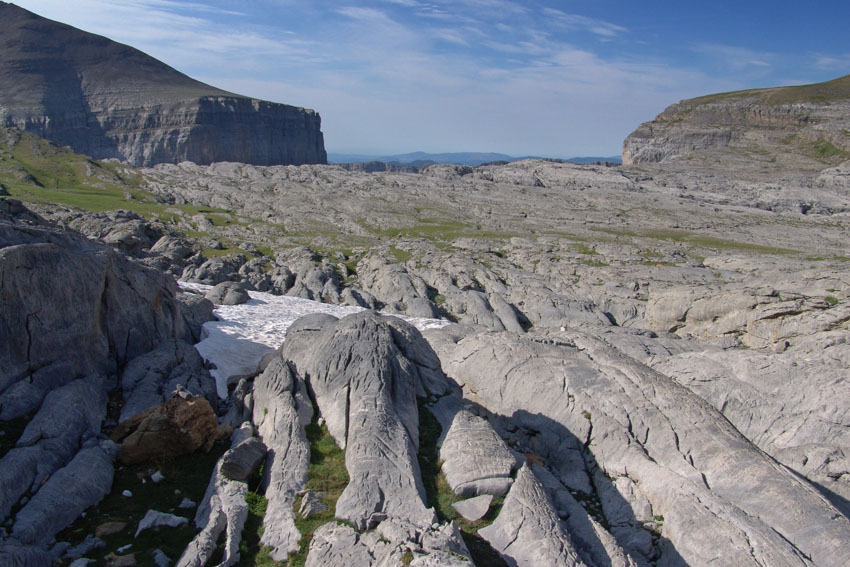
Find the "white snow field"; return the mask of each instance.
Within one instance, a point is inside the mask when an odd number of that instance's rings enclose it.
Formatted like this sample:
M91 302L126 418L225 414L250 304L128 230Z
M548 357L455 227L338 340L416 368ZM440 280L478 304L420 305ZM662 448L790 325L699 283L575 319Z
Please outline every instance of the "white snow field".
M246 304L231 306L216 306L214 313L218 320L205 323L202 329L202 340L194 346L203 358L215 366L210 372L216 381L218 396L226 398L229 381L234 381L243 376L254 374L261 357L276 349L283 343L286 330L299 317L312 313L326 313L339 317L363 311L364 308L329 304L298 298L253 291L249 291L250 300ZM410 323L420 330L442 327L450 323L445 320L416 318L392 314ZM184 290L206 294L213 286L180 281L179 285Z

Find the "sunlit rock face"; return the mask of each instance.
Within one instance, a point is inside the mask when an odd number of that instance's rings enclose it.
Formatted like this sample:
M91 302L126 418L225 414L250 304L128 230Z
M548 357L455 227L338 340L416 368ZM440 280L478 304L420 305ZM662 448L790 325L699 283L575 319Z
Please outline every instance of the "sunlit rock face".
M0 81L4 86L0 95L0 123L26 130L98 159L117 158L138 166L187 161L203 164L224 161L235 161L260 165L326 163L320 115L312 110L239 96L199 82L131 47L41 17L10 4L1 3L0 14Z
M848 132L850 101L850 75L827 82L802 86L761 89L715 94L682 101L667 108L653 120L642 124L627 137L623 146L622 160L624 165L682 162L690 167L703 163L722 162L727 166L751 169L760 163L784 170L819 170L829 165L836 165L850 157L850 136Z

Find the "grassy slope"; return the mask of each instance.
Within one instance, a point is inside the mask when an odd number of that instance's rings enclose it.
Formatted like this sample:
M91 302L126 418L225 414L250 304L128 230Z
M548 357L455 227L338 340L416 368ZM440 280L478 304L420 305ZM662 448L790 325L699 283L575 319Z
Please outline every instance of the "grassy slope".
M726 100L752 98L757 102L764 105L782 105L808 102L813 103L827 103L840 100L850 100L850 74L830 81L806 85L744 90L712 94L683 101L684 106L694 106Z
M148 218L158 218L166 222L175 219L179 214L165 209L179 210L190 215L201 213L229 213L224 210L186 204L176 205L163 202L154 195L140 188L142 178L132 168L116 162L101 162L73 152L68 148L56 146L45 140L29 133L0 128L0 181L6 188L10 196L31 203L53 203L94 212L122 209L130 210Z

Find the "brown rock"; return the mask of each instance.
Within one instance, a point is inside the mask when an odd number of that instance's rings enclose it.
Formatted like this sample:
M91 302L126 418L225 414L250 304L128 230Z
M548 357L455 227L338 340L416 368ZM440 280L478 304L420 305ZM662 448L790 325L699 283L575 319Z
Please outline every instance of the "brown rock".
M191 453L201 448L209 450L218 436L218 431L215 414L207 400L200 397L195 397L186 399L176 396L166 402L145 411L119 424L112 435L112 440L123 443L118 456L119 463L126 465L134 464Z
M127 522L107 522L100 525L95 529L95 537L101 538L118 533L124 530L127 525Z
M135 556L135 554L121 555L117 555L114 553L110 553L105 558L107 567L136 567L137 563Z

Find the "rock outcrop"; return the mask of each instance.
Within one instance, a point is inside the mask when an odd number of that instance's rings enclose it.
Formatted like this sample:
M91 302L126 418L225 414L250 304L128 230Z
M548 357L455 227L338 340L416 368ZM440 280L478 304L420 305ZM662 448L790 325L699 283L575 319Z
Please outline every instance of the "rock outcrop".
M528 337L452 327L428 333L447 374L462 384L467 395L491 411L510 418L513 424L533 431L534 448L567 487L578 492L598 495L604 515L618 544L640 561L662 560L674 565L801 565L842 566L850 555L850 522L808 483L764 454L701 398L668 378L631 359L592 336L576 331ZM654 518L663 519L660 538L648 527ZM692 537L698 525L701 537Z
M225 538L220 566L228 567L239 562L243 528L248 517L249 511L246 499L248 488L247 482L230 479L221 471L225 460L223 456L216 464L204 496L197 510L194 521L195 526L201 530L186 548L176 564L177 567L203 567L215 555L220 537L224 534ZM231 452L252 437L253 429L249 423L234 432L231 438Z
M290 327L282 352L309 385L330 432L339 446L346 451L346 467L351 480L337 502L336 517L353 523L358 530L371 529L387 517L399 518L418 526L429 526L435 520L434 511L425 507L425 494L417 460L419 429L416 395L419 378L416 363L405 356L415 351L407 345L404 333L395 330L395 326L410 327L400 321L383 317L367 311L338 320L331 316L301 318Z
M12 4L0 3L0 82L5 86L0 94L0 124L21 128L98 159L117 158L139 166L188 161L205 164L224 160L258 164L286 164L327 163L319 115L312 110L239 96L198 82L131 47L38 16Z
M125 420L113 431L112 438L122 444L118 459L123 464L135 464L162 459L166 459L193 452L203 448L207 451L220 436L216 423L216 417L208 401L203 398L185 398L174 396L167 401Z
M518 471L517 479L508 495L497 519L493 524L481 530L479 534L514 565L521 567L550 566L567 566L584 567L572 541L550 501L542 485L535 477L530 468L526 465Z
M850 158L850 137L848 133L850 101L850 75L827 82L811 85L742 91L705 96L680 102L669 107L652 121L642 124L625 139L622 156L624 165L699 159L701 155L725 159L759 161L759 154L779 167L788 166L820 169Z
M262 483L268 503L264 523L264 531L261 542L272 548L271 557L276 560L285 560L289 554L298 551L301 535L296 527L293 509L297 492L303 488L307 480L307 471L310 460L310 450L304 428L312 416L312 406L303 383L294 376L287 362L277 355L255 380L253 394L253 420L260 436L269 449L265 464Z
M71 231L60 231L32 214L17 201L1 200L0 205L0 310L3 314L0 324L0 419L9 419L25 415L37 409L48 392L75 379L93 374L108 375L133 358L150 350L167 338L184 336L185 325L178 302L176 285L170 278L134 263L109 248L94 243Z

